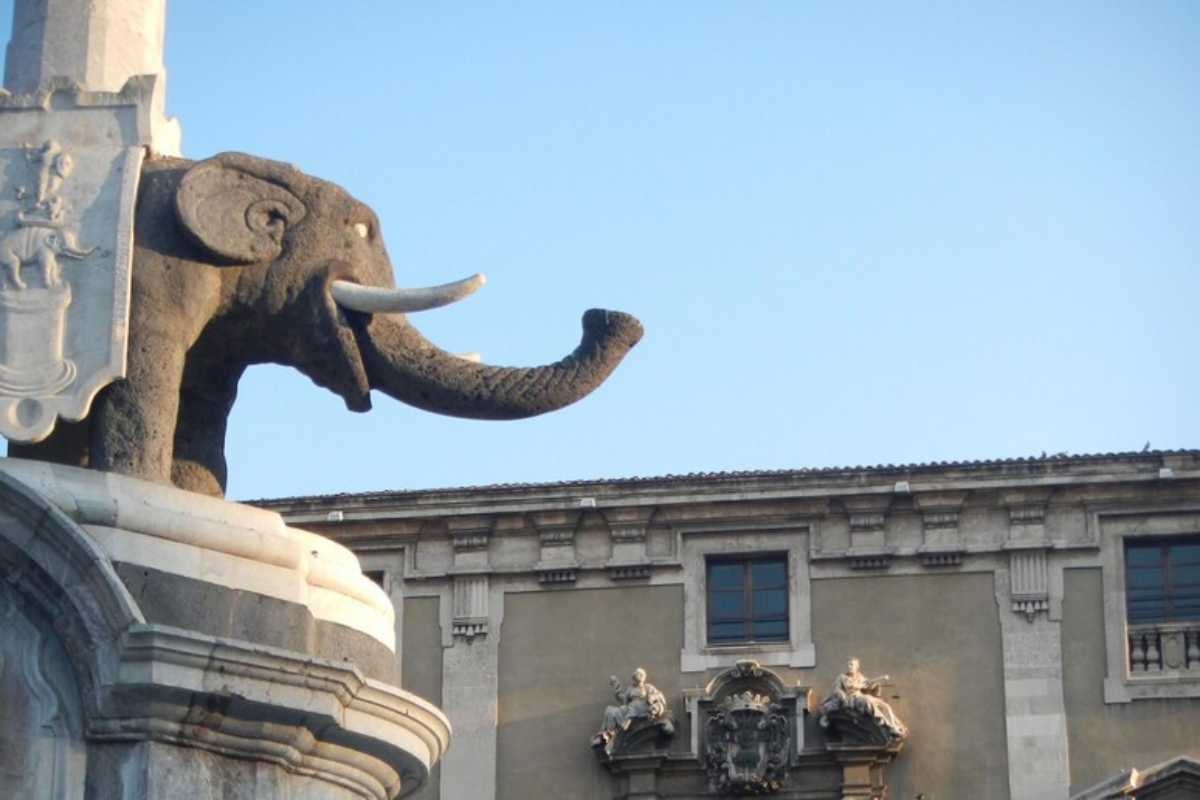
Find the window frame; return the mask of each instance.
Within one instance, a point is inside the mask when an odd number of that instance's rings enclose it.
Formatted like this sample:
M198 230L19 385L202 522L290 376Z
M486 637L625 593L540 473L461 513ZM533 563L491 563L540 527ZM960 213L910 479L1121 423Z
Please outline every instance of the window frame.
M815 646L812 640L812 618L809 552L811 538L817 535L818 519L756 520L752 527L741 521L696 520L682 523L675 527L676 546L683 572L684 598L684 637L680 655L680 672L686 674L732 668L741 659L752 658L765 667L813 668L816 664ZM752 556L782 552L787 557L789 633L787 641L740 645L711 646L707 640L707 558L743 555Z
M1158 628L1168 632L1180 625L1176 623L1142 624L1130 623L1128 618L1126 553L1130 544L1159 540L1182 543L1200 541L1200 503L1184 503L1170 506L1130 506L1118 505L1094 507L1089 510L1088 523L1100 548L1100 562L1104 600L1104 620L1106 664L1104 699L1106 704L1121 704L1146 699L1200 698L1200 669L1133 670L1130 637L1141 629Z
M706 611L705 640L708 647L716 648L787 644L790 639L790 597L792 590L787 552L724 554L707 555L705 559L705 597ZM714 595L741 592L743 613L740 617L716 618L714 606ZM713 587L713 567L736 565L742 568L741 585L739 590ZM783 613L758 615L755 608L755 594L759 591L783 591ZM779 565L783 570L783 582L781 586L756 587L754 579L754 565ZM731 624L742 624L744 635L740 638L723 638L719 640L714 636L714 626ZM783 622L783 635L761 638L755 637L755 628L758 623L776 623Z

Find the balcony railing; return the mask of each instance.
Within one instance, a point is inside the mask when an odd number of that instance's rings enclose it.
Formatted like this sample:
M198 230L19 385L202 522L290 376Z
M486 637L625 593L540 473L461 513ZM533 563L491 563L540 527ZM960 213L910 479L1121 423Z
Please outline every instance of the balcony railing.
M1180 623L1153 623L1127 626L1128 637L1129 669L1132 677L1149 676L1172 676L1200 678L1200 621Z

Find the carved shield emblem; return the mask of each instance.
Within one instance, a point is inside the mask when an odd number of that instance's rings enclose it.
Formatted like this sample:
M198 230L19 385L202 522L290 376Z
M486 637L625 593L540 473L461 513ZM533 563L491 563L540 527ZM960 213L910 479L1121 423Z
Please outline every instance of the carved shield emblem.
M706 727L705 765L711 789L720 793L737 795L774 793L782 788L787 775L790 738L788 724L781 707L768 696L746 691L728 696L709 716Z
M0 433L14 442L37 442L51 433L58 418L81 420L88 412L93 398L104 385L125 375L135 198L143 155L144 87L132 82L121 94L85 92L66 84L34 96L0 95Z

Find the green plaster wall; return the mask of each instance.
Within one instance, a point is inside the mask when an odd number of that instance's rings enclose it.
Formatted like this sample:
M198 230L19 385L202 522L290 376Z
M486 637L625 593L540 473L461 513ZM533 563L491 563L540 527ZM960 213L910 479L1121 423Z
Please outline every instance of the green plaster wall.
M1008 786L1001 638L992 573L954 573L812 580L813 629L818 665L805 677L822 700L850 656L858 656L867 675L891 674L895 682L884 694L910 730L909 742L889 771L890 797L971 798L975 800L1007 800Z
M584 800L611 800L614 785L589 748L589 740L599 726L605 705L614 703L607 679L614 673L626 684L634 667L646 668L650 681L668 696L677 721L684 715L680 699L679 666L683 624L683 592L681 586L640 587L507 594L499 653L499 724L497 746L497 800L525 800L549 796Z
M442 650L439 617L439 599L435 597L405 598L403 610L403 638L401 654L403 688L440 707L442 703ZM413 800L436 800L439 796L440 766L435 766L428 782L421 790L412 796Z
M1119 704L1104 704L1103 685L1106 674L1106 653L1101 570L1097 568L1065 569L1062 638L1064 670L1064 690L1068 727L1071 791L1075 792L1093 785L1127 767L1146 768L1179 755L1200 758L1200 699L1140 700Z

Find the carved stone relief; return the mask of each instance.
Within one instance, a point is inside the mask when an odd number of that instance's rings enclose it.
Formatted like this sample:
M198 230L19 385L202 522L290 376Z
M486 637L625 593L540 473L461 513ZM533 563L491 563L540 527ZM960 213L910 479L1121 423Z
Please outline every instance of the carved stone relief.
M707 719L705 763L710 788L722 795L760 794L777 792L784 786L789 764L789 724L783 708L768 695L746 691L728 696Z
M0 759L0 795L7 797L42 797L57 800L75 800L83 797L86 757L81 735L81 713L75 680L65 653L46 621L29 615L11 589L0 583Z
M34 96L0 96L0 434L19 442L38 442L52 431L58 417L77 421L87 415L93 395L108 382L125 375L134 205L143 155L145 109L138 107L153 87L134 80L119 94L86 92L66 82Z
M786 787L790 768L795 767L803 746L804 714L808 704L808 689L801 687L789 687L775 673L748 659L739 661L711 681L695 704L693 726L702 725L703 741L698 753L711 792L720 796L775 794Z

